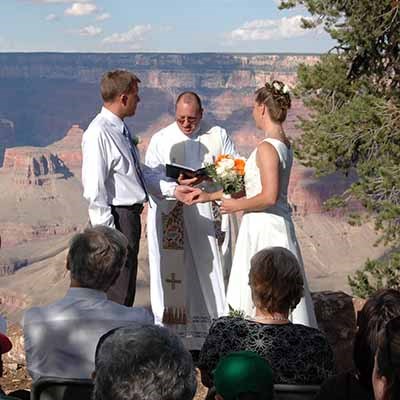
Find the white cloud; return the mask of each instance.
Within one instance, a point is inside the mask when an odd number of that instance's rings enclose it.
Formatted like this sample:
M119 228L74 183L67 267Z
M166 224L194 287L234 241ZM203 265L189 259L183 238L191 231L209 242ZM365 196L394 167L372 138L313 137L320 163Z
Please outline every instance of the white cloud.
M244 41L267 40L284 39L302 36L307 34L310 31L301 28L301 20L305 16L297 15L290 17L285 17L275 20L270 19L260 20L256 20L249 22L247 22L240 27L227 34L228 39L236 41Z
M115 33L103 39L103 43L108 44L128 44L132 48L138 47L139 43L144 41L145 34L149 33L152 29L152 27L149 23L145 25L136 25L126 32L120 33Z
M59 19L59 17L55 14L50 14L46 16L45 19L47 21L55 21Z
M81 16L88 15L92 14L97 11L97 7L95 4L91 3L80 3L74 2L71 6L71 7L65 10L65 14L71 16Z
M81 36L96 36L102 33L102 29L100 27L92 26L94 25L90 25L80 29L78 32Z
M103 14L99 14L96 18L97 21L103 21L108 19L112 17L111 16L109 13L101 13Z

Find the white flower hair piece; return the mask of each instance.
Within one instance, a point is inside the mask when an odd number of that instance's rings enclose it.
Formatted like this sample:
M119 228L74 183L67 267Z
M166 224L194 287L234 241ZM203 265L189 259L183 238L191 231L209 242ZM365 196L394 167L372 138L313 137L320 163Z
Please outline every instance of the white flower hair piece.
M281 89L281 87L279 83L278 82L274 82L273 85L274 89L277 89L275 90L280 91Z
M284 94L288 94L289 92L289 87L285 84L283 87L282 91Z
M273 84L273 88L279 93L284 94L288 94L289 92L289 88L285 83L283 86L279 83L278 82L274 82Z

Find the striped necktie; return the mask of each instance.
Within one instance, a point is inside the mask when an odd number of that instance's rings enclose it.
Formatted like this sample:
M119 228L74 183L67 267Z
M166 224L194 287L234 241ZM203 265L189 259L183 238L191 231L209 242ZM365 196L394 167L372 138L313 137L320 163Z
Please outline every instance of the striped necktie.
M148 192L146 186L145 181L142 170L140 166L140 163L138 154L133 144L131 135L129 130L127 126L124 124L123 136L127 139L129 143L129 147L132 155L137 176L144 192L146 197L145 201L147 202L149 198Z

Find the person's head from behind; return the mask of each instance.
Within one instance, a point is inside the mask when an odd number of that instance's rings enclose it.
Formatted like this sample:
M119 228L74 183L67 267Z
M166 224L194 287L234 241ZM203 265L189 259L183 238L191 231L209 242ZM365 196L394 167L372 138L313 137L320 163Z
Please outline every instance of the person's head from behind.
M272 370L267 361L255 353L248 351L232 352L221 359L213 373L216 395L215 400L268 400L273 398L273 375Z
M270 247L262 250L255 254L251 260L251 266L249 274L249 282L252 294L253 301L257 309L265 311L271 314L275 313L288 314L290 310L294 309L303 295L304 282L299 264L295 256L289 250L279 247Z
M375 400L396 400L400 399L400 316L388 321L383 330L379 333L379 340L377 352L375 358L374 368L372 378Z
M400 315L400 291L393 289L382 289L369 297L361 311L359 311L357 318L358 329L354 341L353 357L359 380L365 387L372 391L372 387L371 378L374 365L374 358L377 350L379 333L384 327L387 322L393 318Z
M113 70L115 71L110 71L104 74L102 78L100 88L103 101L105 106L121 118L123 118L135 115L136 107L140 100L138 93L139 92L138 85L140 82L139 78L131 72L124 70Z
M291 100L288 88L283 82L275 80L270 83L267 83L262 87L255 91L255 95L253 111L253 117L258 128L263 129L265 120L267 120L274 124L281 124L286 120L287 113L291 106Z
M191 355L185 348L178 337L164 328L152 325L140 326L136 325L117 328L103 336L100 340L96 350L95 363L94 392L93 400L190 400L194 397L196 390L196 382L195 371Z
M177 124L180 130L186 135L190 136L194 132L195 132L201 121L203 114L202 104L200 99L198 95L193 92L183 92L177 97L175 109L175 116Z
M70 272L71 278L71 286L94 289L106 292L113 284L119 276L121 269L124 265L126 260L128 246L128 242L125 236L120 232L115 229L100 225L87 229L82 233L77 234L72 238L67 258L67 268Z

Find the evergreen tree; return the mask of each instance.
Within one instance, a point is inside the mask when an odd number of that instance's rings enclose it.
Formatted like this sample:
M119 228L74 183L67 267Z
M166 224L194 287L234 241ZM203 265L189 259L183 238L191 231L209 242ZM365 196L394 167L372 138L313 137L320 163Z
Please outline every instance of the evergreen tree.
M311 112L310 118L301 120L300 125L304 133L297 144L297 155L305 165L315 168L317 174L326 174L338 171L355 177L350 187L340 196L328 201L329 206L344 206L355 199L365 207L366 212L357 217L353 216L352 223L359 222L366 218L374 218L376 229L381 232L381 241L393 248L383 260L368 261L362 270L358 271L354 277L349 277L349 282L355 295L365 297L380 287L400 287L400 48L400 0L287 0L281 2L280 9L302 5L310 12L311 18L302 20L305 29L321 25L338 44L326 55L322 56L318 64L311 66L301 65L298 71L299 82L296 91Z

